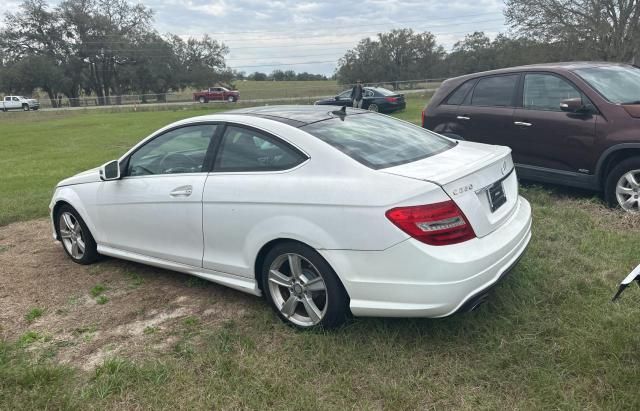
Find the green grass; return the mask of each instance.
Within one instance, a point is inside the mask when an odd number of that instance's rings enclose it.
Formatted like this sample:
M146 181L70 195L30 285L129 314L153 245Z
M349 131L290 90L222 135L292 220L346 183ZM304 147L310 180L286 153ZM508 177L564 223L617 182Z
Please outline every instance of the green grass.
M343 328L329 332L298 332L281 324L264 303L249 307L245 318L211 326L197 316L185 318L175 325L175 343L166 354L142 353L137 361L113 356L91 373L63 365L38 350L39 333L23 337L26 341L0 341L0 409L240 409L572 409L640 409L638 382L640 371L640 293L637 287L630 288L617 303L609 302L618 281L638 263L638 231L623 214L607 210L590 194L545 186L524 186L520 192L532 203L534 216L533 237L529 250L510 275L496 288L491 302L473 313L442 319L355 319ZM3 224L45 215L51 188L57 179L116 157L140 137L172 120L194 114L183 111L158 113L81 114L49 121L2 124L8 151L0 150L0 220ZM398 116L417 123L424 99L412 96L408 110ZM85 325L72 332L89 341L97 329ZM143 331L149 339L157 337L156 328ZM207 285L185 282L199 292ZM146 286L154 286L151 276Z
M106 289L107 288L103 285L101 284L97 284L89 290L92 297L97 297L103 293Z
M33 322L44 314L44 309L40 308L33 308L25 315L25 319L29 322Z

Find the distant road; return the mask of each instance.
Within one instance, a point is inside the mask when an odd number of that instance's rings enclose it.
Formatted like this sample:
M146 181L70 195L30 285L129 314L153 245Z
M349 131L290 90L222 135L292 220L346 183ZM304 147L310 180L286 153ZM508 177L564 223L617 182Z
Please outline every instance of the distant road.
M181 102L150 103L138 104L109 105L99 106L64 107L60 108L40 108L40 111L64 111L105 109L118 108L154 107L155 106L185 106L197 104L203 104L195 101L185 101ZM299 97L259 99L241 100L240 103L258 103L281 102L289 102L314 100L331 97L326 95L324 96L313 96ZM401 92L404 94L412 94L424 92L433 92L437 90L435 87L427 89L405 90ZM204 104L234 104L224 101L212 101Z

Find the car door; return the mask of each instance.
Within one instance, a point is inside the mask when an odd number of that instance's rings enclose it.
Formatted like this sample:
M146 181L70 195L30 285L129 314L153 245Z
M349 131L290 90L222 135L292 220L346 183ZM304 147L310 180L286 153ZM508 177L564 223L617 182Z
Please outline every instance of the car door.
M344 91L338 95L335 101L335 105L344 106L351 106L352 104L351 97L350 99L351 93L351 89Z
M516 98L517 86L520 76L519 72L514 74L497 75L481 78L477 82L471 93L466 96L464 103L458 107L455 122L455 128L460 136L466 140L490 144L505 145L510 139L510 135L513 131L512 120Z
M21 108L21 103L19 98L15 96L11 96L13 97L10 97L9 105L5 108L12 109L16 109Z
M123 176L120 180L102 182L96 197L96 219L104 236L104 245L121 250L201 268L203 247L202 228L202 194L211 160L214 135L219 126L215 124L193 124L169 130L146 142L120 163Z
M514 111L513 131L510 145L513 150L514 161L519 164L572 172L593 173L597 159L594 155L597 151L592 149L595 143L596 109L584 95L567 79L555 73L531 72L524 75L522 90L522 105ZM561 101L570 98L582 98L584 107L590 108L583 113L569 113L561 111L560 106Z
M381 102L377 101L378 99L373 90L364 87L363 92L363 97L362 108L367 110L372 103L377 104L379 107Z
M234 124L228 124L218 149L214 167L207 180L203 195L203 228L204 244L203 267L209 269L246 277L253 277L254 271L255 254L247 253L251 243L259 241L265 227L271 227L278 222L278 216L286 212L287 203L291 204L295 200L281 197L283 193L296 191L284 189L287 185L300 185L300 180L290 171L308 159L304 153L281 139L265 132L251 127Z

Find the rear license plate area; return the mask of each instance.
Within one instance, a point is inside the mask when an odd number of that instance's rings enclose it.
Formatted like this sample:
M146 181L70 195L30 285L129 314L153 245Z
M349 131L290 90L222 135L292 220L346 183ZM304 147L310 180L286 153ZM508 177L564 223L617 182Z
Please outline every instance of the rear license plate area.
M507 199L504 190L503 185L501 181L495 183L488 187L487 191L487 195L490 208L492 213L499 209L502 205L506 203Z

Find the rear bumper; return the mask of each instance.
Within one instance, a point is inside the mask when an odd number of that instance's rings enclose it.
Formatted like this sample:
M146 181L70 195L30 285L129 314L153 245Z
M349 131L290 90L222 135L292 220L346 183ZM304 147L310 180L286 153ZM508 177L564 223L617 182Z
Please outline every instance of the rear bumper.
M411 238L384 251L365 251L321 250L321 254L328 260L341 279L351 299L350 306L352 313L357 316L401 317L443 317L466 309L489 288L496 284L514 265L526 249L531 237L531 207L525 199L519 198L513 214L499 229L484 237L445 247L429 246Z

